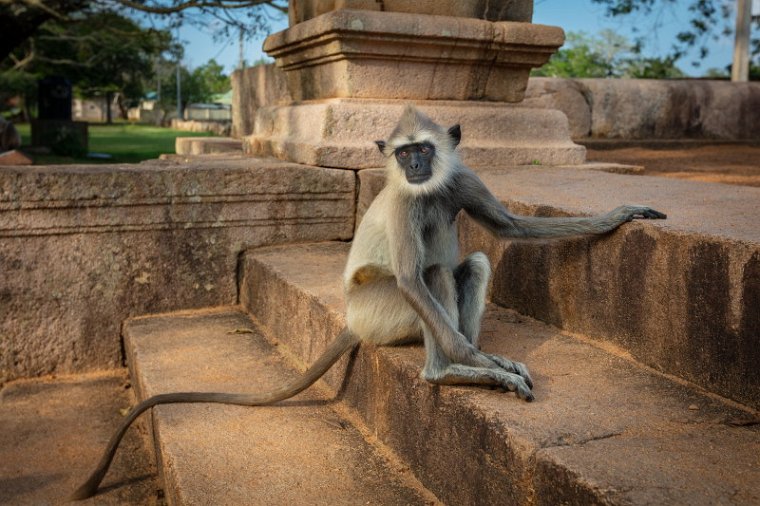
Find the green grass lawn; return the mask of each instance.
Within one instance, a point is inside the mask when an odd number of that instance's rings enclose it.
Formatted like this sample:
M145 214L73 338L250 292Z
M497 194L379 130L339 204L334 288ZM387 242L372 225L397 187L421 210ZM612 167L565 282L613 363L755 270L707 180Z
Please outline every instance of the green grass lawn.
M52 154L46 155L32 154L35 164L107 163L135 163L144 160L157 158L161 154L175 152L175 138L182 136L211 136L209 133L188 132L146 125L116 123L111 125L93 123L89 124L89 153L105 153L111 155L111 159L103 160L84 157L78 158L60 156ZM27 146L31 143L30 124L20 124L16 126L22 137L23 145Z

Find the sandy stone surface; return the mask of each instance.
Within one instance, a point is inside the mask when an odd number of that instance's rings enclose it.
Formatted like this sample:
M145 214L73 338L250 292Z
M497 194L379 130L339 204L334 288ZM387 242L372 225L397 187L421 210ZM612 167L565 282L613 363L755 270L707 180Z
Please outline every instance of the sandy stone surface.
M587 152L587 157L589 161L616 162L644 166L646 174L670 178L760 187L760 144L752 143L733 144L729 143L711 144L695 143L691 146L687 143L658 145L645 143L628 147L622 144L610 149L601 149L603 144L590 143Z
M0 505L60 505L93 469L122 414L121 410L130 407L132 396L126 370L120 370L76 376L19 381L6 384L0 391ZM139 424L128 432L104 481L102 493L89 500L71 504L92 505L112 505L135 504L157 506L165 504L152 455L147 446L144 429Z

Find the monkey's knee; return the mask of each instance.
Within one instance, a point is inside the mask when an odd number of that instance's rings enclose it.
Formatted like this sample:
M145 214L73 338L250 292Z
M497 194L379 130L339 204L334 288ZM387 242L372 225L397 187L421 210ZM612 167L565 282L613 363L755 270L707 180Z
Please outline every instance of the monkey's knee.
M483 252L474 252L466 257L453 273L458 286L468 285L474 285L478 286L487 284L491 276L491 268L489 259Z

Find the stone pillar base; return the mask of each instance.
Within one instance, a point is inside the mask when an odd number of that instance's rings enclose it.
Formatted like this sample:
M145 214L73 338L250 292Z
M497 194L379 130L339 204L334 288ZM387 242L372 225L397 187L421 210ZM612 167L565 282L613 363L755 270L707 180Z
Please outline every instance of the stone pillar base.
M352 169L376 168L384 166L384 160L372 141L386 138L394 128L405 106L411 102L396 100L331 99L290 105L259 108L256 115L254 133L244 140L244 152L257 156L268 156L308 165ZM419 101L412 103L438 123L447 126L459 123L462 128L462 142L459 149L466 164L472 168L526 165L579 165L585 161L585 148L571 141L567 118L559 110L533 109L502 103L481 103L469 101Z
M263 47L285 73L291 95L295 101L335 98L359 98L433 100L478 100L520 102L523 98L531 68L542 66L564 41L564 33L560 28L521 22L492 22L483 20L432 15L338 9L267 37Z

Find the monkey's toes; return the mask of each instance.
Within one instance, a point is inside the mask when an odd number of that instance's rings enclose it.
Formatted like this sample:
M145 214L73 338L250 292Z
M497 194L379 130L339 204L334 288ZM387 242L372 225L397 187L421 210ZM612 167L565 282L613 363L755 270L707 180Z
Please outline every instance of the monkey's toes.
M523 363L517 362L513 362L517 373L522 377L529 388L532 389L534 385L533 381L527 367Z
M527 402L531 402L534 400L534 396L531 390L527 388L523 388L519 387L516 389L516 393L519 398L524 400Z
M643 217L647 219L667 219L667 215L653 209L649 209L643 213Z

